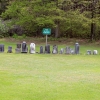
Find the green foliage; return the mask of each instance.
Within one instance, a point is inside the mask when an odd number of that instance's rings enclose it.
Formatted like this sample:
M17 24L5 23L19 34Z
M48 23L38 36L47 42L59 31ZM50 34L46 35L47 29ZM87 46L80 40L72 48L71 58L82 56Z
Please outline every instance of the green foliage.
M12 38L17 39L25 39L27 37L24 33L22 36L18 36L15 32L12 37Z
M16 39L18 38L18 36L15 32L12 37Z
M8 31L8 28L7 23L6 23L0 19L0 36L1 38L4 37L8 36L8 32L7 34Z
M0 0L0 14L6 10L7 9L7 5L8 5L10 0Z
M91 23L95 23L96 27L95 32L96 39L98 37L100 29L100 1L97 1L95 2L91 0L92 1L82 0L44 0L22 0L20 3L20 0L15 1L15 0L14 1L10 1L9 6L7 6L7 10L4 12L1 15L3 19L11 19L12 21L12 25L18 25L22 27L27 31L26 34L26 35L31 36L39 36L43 35L41 33L42 28L47 27L48 27L56 31L51 32L53 36L63 36L68 37L66 36L73 37L81 37L86 38L90 37L91 34L95 34L91 31Z

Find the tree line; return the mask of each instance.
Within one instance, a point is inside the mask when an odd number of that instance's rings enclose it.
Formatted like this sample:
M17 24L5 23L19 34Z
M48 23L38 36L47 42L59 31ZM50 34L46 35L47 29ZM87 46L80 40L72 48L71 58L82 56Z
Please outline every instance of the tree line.
M7 23L8 27L12 28L16 26L15 25L23 29L22 34L26 34L28 36L42 36L42 29L45 28L50 28L52 29L52 33L51 36L56 37L67 37L74 38L72 37L79 38L88 38L92 40L99 39L100 37L100 0L0 0L0 17L1 17L3 21ZM8 36L10 34L9 32Z

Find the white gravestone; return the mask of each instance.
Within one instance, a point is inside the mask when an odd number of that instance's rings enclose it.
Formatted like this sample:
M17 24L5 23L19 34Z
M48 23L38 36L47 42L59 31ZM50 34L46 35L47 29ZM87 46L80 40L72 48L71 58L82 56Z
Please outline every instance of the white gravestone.
M35 53L35 43L31 43L30 46L30 53Z
M97 50L93 50L93 55L97 55L98 53L98 51Z

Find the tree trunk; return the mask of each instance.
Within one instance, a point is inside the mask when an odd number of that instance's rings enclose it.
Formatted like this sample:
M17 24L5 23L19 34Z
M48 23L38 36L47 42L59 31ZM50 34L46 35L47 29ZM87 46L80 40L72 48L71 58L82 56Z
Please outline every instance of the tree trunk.
M92 42L95 38L95 23L91 23L91 40Z
M58 23L55 29L55 38L58 38L59 34L59 26Z
M92 6L91 11L91 17L92 21L91 26L91 41L93 41L95 36L95 23L93 22L93 18L95 18L95 7L94 0L92 2L91 8Z

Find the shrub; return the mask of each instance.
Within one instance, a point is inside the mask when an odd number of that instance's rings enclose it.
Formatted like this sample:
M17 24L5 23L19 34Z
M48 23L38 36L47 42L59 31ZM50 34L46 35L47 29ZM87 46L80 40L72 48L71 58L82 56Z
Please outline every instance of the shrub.
M0 37L4 37L8 36L8 30L7 23L3 22L5 21L0 20Z
M18 36L15 32L12 37L16 39L18 38Z

